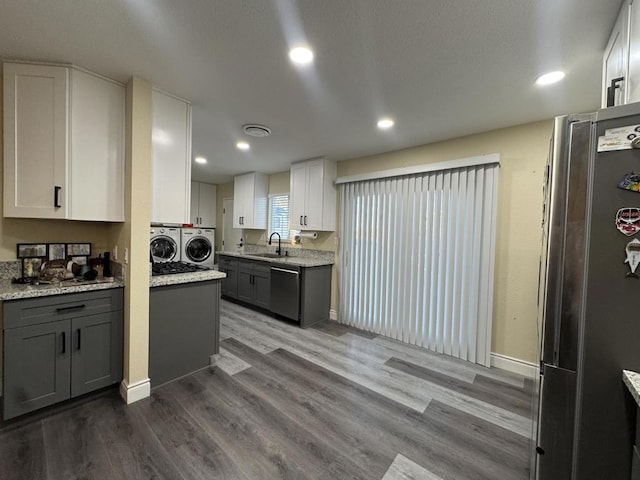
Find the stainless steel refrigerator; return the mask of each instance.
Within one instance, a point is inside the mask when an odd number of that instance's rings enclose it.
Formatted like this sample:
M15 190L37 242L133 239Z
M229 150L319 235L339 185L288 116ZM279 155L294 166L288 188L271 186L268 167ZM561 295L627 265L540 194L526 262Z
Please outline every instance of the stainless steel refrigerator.
M540 378L534 418L532 477L542 480L613 480L630 478L636 407L622 380L622 369L640 370L640 266L640 232L640 183L640 176L640 122L640 103L600 110L594 114L562 116L555 119L549 160L546 172L539 296Z

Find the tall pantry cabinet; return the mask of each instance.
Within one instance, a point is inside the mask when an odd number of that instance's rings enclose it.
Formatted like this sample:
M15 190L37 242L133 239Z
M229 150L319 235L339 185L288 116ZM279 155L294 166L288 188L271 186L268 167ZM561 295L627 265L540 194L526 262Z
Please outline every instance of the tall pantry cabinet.
M3 63L4 125L4 216L23 218L50 218L96 221L124 221L124 146L126 90L124 85L75 67L18 63Z

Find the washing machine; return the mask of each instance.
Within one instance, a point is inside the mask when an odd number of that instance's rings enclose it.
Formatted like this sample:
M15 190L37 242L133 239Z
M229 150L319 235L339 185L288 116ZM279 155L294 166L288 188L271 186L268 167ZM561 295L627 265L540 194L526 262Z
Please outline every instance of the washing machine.
M158 226L152 226L150 229L150 250L154 262L162 262L179 261L181 256L181 236L179 228Z
M181 228L181 234L182 254L181 259L182 261L210 268L214 268L215 229Z

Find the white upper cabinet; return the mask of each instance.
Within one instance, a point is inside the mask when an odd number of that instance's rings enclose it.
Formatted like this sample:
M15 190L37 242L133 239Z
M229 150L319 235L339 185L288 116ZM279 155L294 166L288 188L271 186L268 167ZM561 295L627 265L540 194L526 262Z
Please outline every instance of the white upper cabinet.
M152 92L152 108L153 112L152 135L152 155L153 159L152 174L152 223L173 224L180 224L189 223L190 218L191 156L191 106L188 102L155 89Z
M265 174L254 172L234 177L234 206L233 210L234 214L233 223L233 228L260 229L266 229L267 223L268 178Z
M95 221L124 221L124 165L125 89L123 85L72 67L11 63L4 63L4 216L23 218L51 218Z
M216 224L216 197L217 189L216 185L191 181L191 222L194 226L206 228L215 228Z
M625 0L622 6L606 47L603 59L603 82L601 107L604 107L636 102L640 101L640 0Z
M335 187L336 171L336 162L325 159L315 159L292 164L290 172L290 196L289 200L290 220L290 228L296 230L310 230L335 231L336 192Z

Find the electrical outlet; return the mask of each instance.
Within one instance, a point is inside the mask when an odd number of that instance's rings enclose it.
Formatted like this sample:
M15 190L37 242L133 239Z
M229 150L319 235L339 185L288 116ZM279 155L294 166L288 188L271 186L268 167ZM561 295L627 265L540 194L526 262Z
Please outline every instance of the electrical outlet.
M128 259L129 261L128 254L129 252L127 247L125 247L124 250L124 263L127 264L128 264Z
M116 244L113 249L113 258L114 260L118 260L118 247Z

